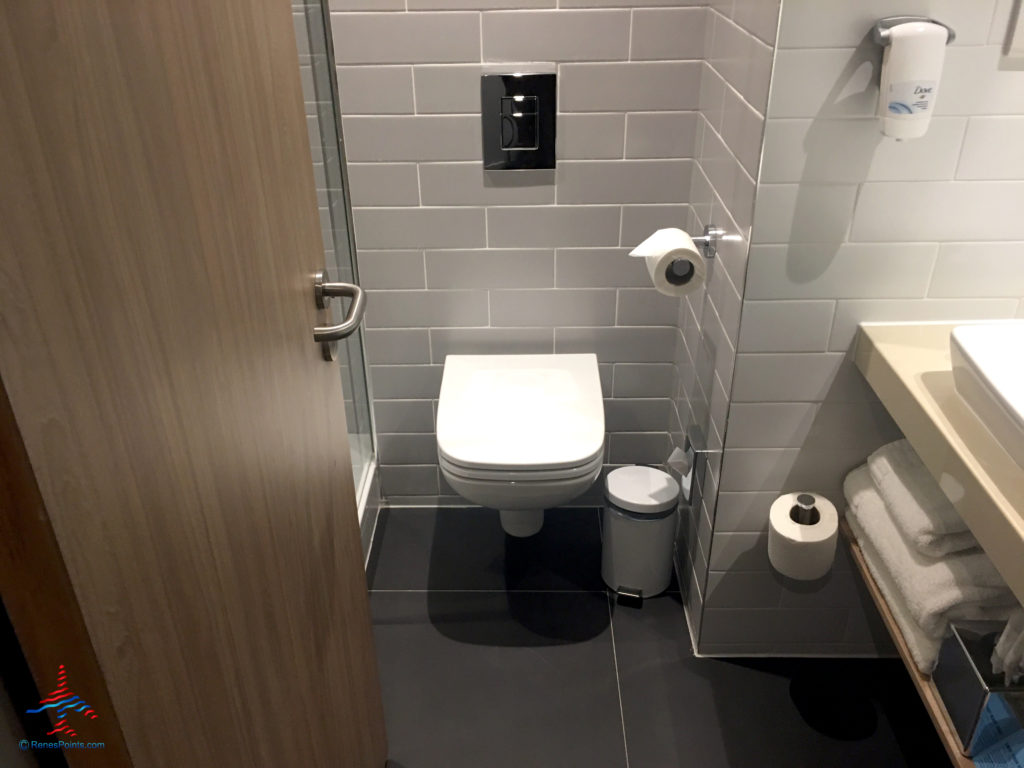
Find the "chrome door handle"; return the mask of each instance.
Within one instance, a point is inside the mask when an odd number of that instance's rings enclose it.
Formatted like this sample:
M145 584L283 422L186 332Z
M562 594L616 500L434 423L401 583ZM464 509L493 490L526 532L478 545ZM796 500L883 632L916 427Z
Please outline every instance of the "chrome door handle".
M316 272L314 284L314 296L317 309L326 309L331 298L347 296L353 298L347 314L341 323L331 326L318 326L313 328L313 339L322 344L324 359L329 360L336 359L332 343L350 336L358 327L362 320L366 306L366 294L360 286L351 283L335 282L327 282L325 272Z

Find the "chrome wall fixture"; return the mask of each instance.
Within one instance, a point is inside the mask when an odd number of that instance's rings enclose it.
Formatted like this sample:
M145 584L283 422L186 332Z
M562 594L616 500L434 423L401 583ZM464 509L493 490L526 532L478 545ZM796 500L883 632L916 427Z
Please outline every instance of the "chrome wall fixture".
M717 257L718 242L722 241L739 241L743 238L737 234L727 234L725 230L713 224L704 226L703 235L691 238L696 243L701 244L704 257L710 259Z

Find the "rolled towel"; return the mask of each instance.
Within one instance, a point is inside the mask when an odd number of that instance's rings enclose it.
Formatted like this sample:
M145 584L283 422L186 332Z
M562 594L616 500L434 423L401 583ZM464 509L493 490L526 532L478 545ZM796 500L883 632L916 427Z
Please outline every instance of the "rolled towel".
M907 544L899 532L872 480L867 467L860 467L849 474L844 482L844 491L850 506L849 515L857 524L892 578L893 585L905 601L910 614L928 636L937 637L944 633L950 619L994 619L1007 617L1016 600L986 555L979 551L947 555L940 559L925 556Z
M903 439L884 446L873 453L868 459L868 467L873 481L899 529L910 543L924 553L934 557L977 547L977 542L955 509L939 487L907 440Z
M881 563L881 559L853 516L848 516L848 522L856 537L868 569L885 600L916 665L923 674L930 675L935 666L941 642L941 637L930 637L911 616L904 600L895 586L891 577Z
M1015 684L1024 673L1024 608L1019 607L1010 614L1009 620L994 649L991 659L993 670L996 674L1003 673L1006 686Z

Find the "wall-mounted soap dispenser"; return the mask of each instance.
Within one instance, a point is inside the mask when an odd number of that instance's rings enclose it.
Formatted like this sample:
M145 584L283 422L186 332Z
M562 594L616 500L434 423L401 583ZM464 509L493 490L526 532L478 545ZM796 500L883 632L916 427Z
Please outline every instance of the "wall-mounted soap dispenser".
M936 101L945 54L945 47L955 39L955 33L951 28L927 17L911 16L893 16L878 21L873 30L873 39L884 48L877 115L882 119L882 133L900 140L923 136L927 129Z

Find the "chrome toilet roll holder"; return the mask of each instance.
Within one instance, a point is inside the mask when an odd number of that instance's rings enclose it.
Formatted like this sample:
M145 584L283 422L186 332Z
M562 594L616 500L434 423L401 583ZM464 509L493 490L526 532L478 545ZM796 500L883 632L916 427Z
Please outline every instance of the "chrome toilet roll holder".
M703 235L690 238L696 243L701 244L703 256L708 259L714 259L717 255L718 243L721 241L738 241L742 239L740 235L734 234L727 234L725 230L713 224L704 226Z

